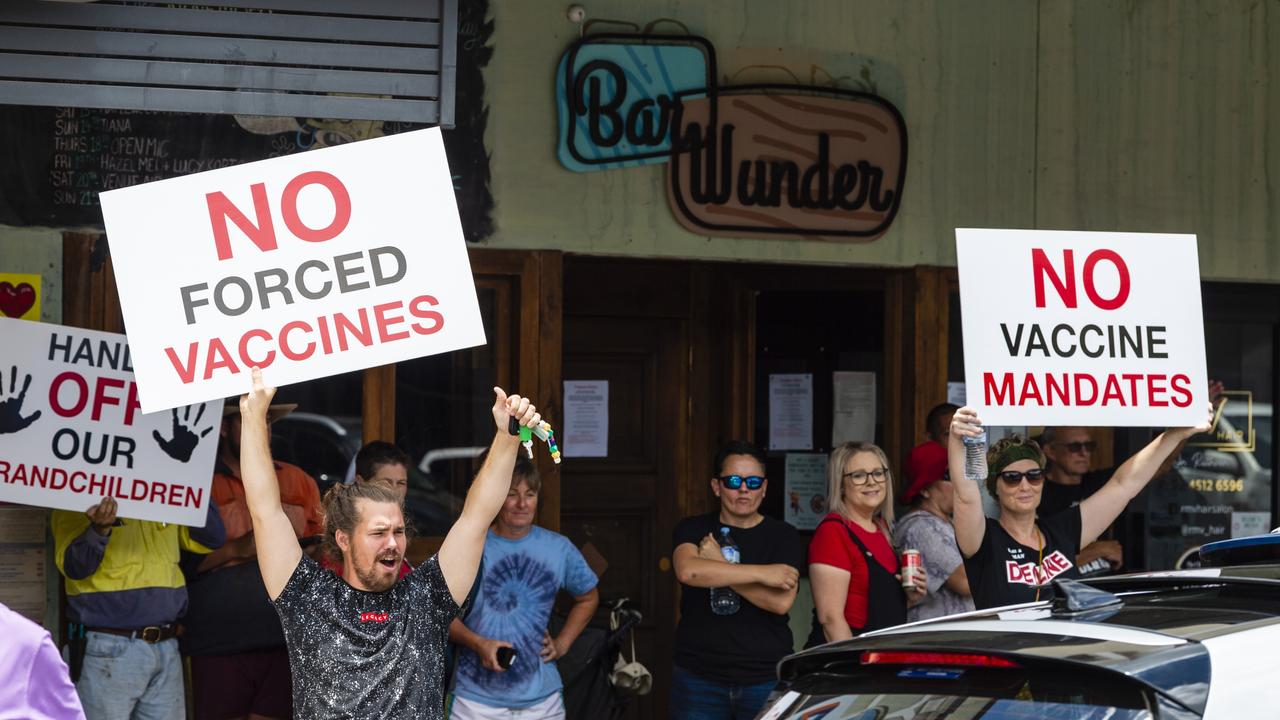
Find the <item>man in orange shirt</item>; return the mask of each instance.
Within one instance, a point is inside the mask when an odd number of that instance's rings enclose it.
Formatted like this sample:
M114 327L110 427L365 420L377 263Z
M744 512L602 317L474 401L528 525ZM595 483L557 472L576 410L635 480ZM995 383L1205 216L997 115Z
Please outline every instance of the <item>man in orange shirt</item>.
M251 521L240 471L240 417L237 405L225 405L212 492L228 534L224 546L204 558L190 587L191 604L187 617L187 651L192 657L192 683L196 720L225 720L229 718L286 719L292 717L292 693L288 658L278 616L269 600L259 571ZM276 460L275 469L283 508L304 548L322 535L324 526L321 501L316 483L302 468ZM269 421L279 419L295 408L294 404L271 405Z

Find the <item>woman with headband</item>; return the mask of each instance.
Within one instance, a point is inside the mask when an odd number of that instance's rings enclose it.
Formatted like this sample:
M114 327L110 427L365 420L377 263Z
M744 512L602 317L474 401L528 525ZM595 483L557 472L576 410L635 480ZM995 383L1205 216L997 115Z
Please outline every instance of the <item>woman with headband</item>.
M986 489L999 503L999 518L985 518L978 481L965 475L965 437L980 437L983 425L972 407L958 409L952 421L949 441L949 466L954 488L954 524L957 544L962 554L975 606L980 609L1047 599L1052 579L1080 577L1074 560L1080 548L1096 540L1152 478L1168 456L1190 437L1209 430L1210 417L1197 427L1168 429L1118 468L1107 484L1081 503L1049 517L1037 516L1045 478L1045 456L1036 442L1015 435L996 442L987 453Z

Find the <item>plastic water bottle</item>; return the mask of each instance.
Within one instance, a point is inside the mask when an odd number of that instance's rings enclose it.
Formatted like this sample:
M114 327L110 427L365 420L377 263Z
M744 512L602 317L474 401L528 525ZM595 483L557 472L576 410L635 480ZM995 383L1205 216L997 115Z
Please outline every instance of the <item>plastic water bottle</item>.
M987 454L987 433L985 429L981 429L981 434L976 437L966 436L962 438L965 450L964 473L967 479L980 483L984 483L988 477Z
M713 613L717 615L732 615L739 611L741 602L738 594L729 587L712 587L710 591L710 606ZM728 563L740 564L740 550L730 534L730 528L721 526L718 539L722 555Z

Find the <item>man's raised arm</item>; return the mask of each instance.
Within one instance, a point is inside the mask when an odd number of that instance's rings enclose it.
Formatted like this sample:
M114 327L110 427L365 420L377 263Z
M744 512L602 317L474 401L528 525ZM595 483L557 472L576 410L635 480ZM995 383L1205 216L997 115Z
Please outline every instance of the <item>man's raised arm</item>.
M279 596L298 565L302 552L292 526L281 505L278 483L270 453L267 412L276 389L264 386L261 371L255 367L252 371L253 389L240 399L241 423L241 476L252 521L260 570L268 595L273 600Z
M455 602L462 604L472 588L482 557L486 532L502 507L510 488L519 439L508 431L509 419L514 417L520 424L535 427L541 422L541 417L528 399L515 395L508 397L501 388L494 387L495 399L492 412L497 429L486 459L468 492L461 515L447 534L438 554L440 568Z

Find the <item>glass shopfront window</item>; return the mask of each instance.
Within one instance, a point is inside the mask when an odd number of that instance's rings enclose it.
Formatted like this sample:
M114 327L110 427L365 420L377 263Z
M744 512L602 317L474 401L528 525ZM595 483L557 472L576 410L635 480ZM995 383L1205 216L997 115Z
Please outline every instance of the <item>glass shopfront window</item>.
M479 454L488 447L494 433L491 415L492 387L511 377L509 369L499 377L498 357L509 356L516 329L509 323L500 326L500 315L509 320L510 313L499 313L498 304L507 300L507 287L477 279L477 294L488 343L476 348L415 359L395 365L395 438L386 438L408 454L410 462L406 512L417 537L443 536L459 514ZM354 458L364 443L363 400L363 373L356 372L280 388L275 402L298 403L297 410L272 424L272 452L276 459L298 465L315 478L322 492L354 475Z
M511 331L504 333L496 325L497 291L491 287L478 287L477 292L488 344L471 349L398 363L396 370L396 444L408 453L412 463L406 509L418 536L443 536L458 516L476 466L475 459L489 446L495 432L491 412L494 386L499 384L497 357L499 347L509 347Z
M322 493L335 483L343 481L361 444L361 406L363 374L359 371L308 382L284 386L278 389L274 403L297 403L296 410L271 425L271 448L274 459L299 466L315 479Z
M1217 399L1214 425L1209 433L1194 437L1185 445L1169 470L1158 478L1132 503L1126 541L1132 544L1149 569L1171 568L1185 556L1194 559L1194 550L1206 542L1268 532L1273 526L1274 468L1272 409L1275 401L1276 335L1280 320L1275 313L1275 289L1205 285L1205 339L1209 378L1223 384L1223 391ZM1127 428L1117 433L1117 459L1130 456L1159 430Z
M832 449L837 400L833 373L850 371L874 374L875 423L864 436L838 438L838 442L853 441L884 443L885 414L899 409L884 407L885 298L882 288L870 288L854 291L765 291L756 297L755 443L767 451L766 476L786 480L789 492L768 492L760 510L764 513L798 522L803 530L825 511L825 473L821 473L816 481L804 484L805 493L797 493L796 478L786 478L787 452L824 455ZM771 425L770 375L811 375L808 447L791 445L776 450L770 436L780 429ZM773 420L785 420L776 409L772 412ZM789 515L787 507L811 499L794 509Z

